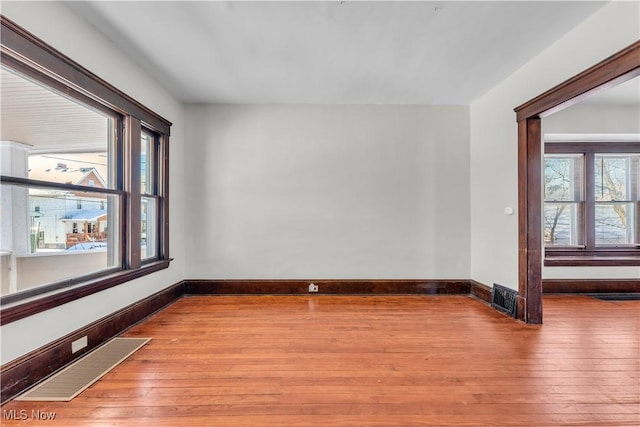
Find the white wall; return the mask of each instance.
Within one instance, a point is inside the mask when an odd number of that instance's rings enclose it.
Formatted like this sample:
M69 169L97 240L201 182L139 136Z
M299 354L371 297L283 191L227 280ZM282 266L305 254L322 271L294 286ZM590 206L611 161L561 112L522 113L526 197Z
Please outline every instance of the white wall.
M471 105L471 278L487 284L498 283L517 289L518 285L518 238L517 215L504 216L504 206L517 206L517 127L514 108L640 39L640 2L614 2L605 6L554 44ZM593 269L571 269L571 277L593 278ZM640 268L631 267L616 269L612 274L640 276Z
M92 27L72 13L64 4L53 2L20 2L2 1L2 14L12 20L140 102L172 122L170 183L171 195L170 228L171 256L176 258L168 269L153 274L6 325L1 328L1 364L5 363L177 282L184 278L184 219L183 214L184 196L183 154L184 112L182 104L178 102L105 38Z
M469 107L409 106L187 106L186 111L187 122L186 181L191 184L187 191L186 207L189 224L186 241L188 278L447 278L469 278Z
M577 133L584 134L631 133L640 133L640 109L637 105L583 104L577 104L542 119L542 130L544 134L549 133Z

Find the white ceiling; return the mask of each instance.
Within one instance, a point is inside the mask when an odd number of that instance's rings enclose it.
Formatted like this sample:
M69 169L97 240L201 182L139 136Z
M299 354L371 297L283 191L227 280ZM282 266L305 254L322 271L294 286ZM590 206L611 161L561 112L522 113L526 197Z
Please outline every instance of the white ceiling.
M107 152L110 130L112 126L108 117L89 108L57 92L51 90L17 73L11 72L3 67L0 71L0 121L0 140L18 142L30 146L30 153L50 153L58 151Z
M180 100L191 103L316 104L455 104L468 105L600 8L605 2L587 1L512 1L496 2L474 1L402 2L334 1L316 2L108 1L68 2L69 7L110 38Z

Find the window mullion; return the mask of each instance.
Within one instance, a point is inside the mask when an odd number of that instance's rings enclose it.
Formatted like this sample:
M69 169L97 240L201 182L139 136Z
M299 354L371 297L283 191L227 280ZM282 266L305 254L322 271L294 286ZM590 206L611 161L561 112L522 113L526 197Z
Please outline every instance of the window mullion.
M114 121L114 125L110 136L112 140L108 147L108 158L113 160L107 173L107 183L120 191L117 210L109 203L107 209L108 229L112 231L107 234L107 244L110 249L107 252L108 262L110 266L116 264L122 268L126 267L127 263L126 259L127 253L124 249L127 240L126 231L126 224L121 220L126 217L127 201L124 179L124 151L125 143L124 124L124 119L120 114Z
M595 219L596 215L595 202L595 153L589 152L585 153L584 178L584 186L585 190L584 195L584 243L587 250L595 250Z
M126 240L125 245L122 249L127 255L126 263L129 268L135 269L141 266L141 194L140 186L141 174L140 170L141 132L141 124L140 120L132 116L128 116L126 121L125 168L125 189L128 195L127 202Z

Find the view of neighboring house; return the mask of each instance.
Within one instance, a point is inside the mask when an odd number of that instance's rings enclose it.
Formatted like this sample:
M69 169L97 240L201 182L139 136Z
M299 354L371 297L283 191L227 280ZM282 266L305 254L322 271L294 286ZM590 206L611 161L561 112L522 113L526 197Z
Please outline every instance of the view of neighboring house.
M29 191L29 209L31 236L31 252L44 249L55 249L62 250L70 248L79 243L107 241L107 196L95 193L64 190L59 191L38 189L34 188ZM29 157L29 175L31 179L101 188L108 187L103 177L107 170L106 154L94 153L65 153L63 154L33 155Z

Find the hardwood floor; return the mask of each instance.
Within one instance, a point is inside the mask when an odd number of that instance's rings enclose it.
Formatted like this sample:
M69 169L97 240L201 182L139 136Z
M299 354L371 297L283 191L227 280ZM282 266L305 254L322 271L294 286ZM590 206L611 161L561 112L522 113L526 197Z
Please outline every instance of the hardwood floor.
M159 426L230 425L433 426L453 425L566 426L640 426L640 301L606 302L586 297L544 297L545 325L529 326L506 317L468 296L318 296L218 296L186 297L127 332L125 336L153 338L151 342L71 402L10 402L2 407L4 425L21 424L6 419L11 410L24 411L32 424L32 410L55 413L55 421L39 422L44 425L85 426L122 425Z

